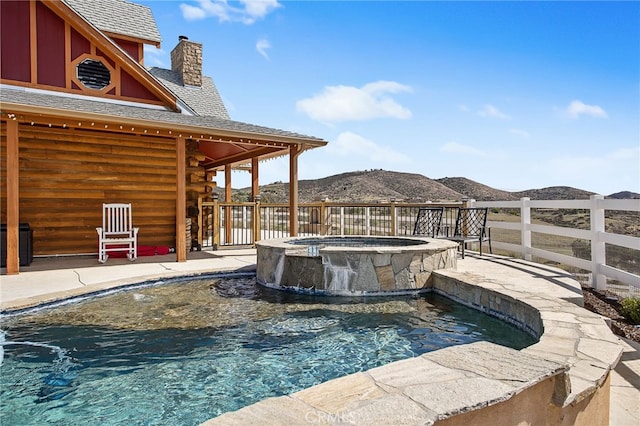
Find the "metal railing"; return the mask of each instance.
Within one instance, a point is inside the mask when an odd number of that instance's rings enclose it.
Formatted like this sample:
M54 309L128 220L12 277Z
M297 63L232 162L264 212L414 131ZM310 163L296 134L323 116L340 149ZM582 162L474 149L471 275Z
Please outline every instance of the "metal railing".
M593 196L590 200L546 201L532 201L526 198L516 201L477 202L473 200L450 203L339 203L327 202L307 203L299 205L297 236L326 235L365 235L394 236L411 235L419 207L444 207L442 228L453 230L459 207L487 207L490 212L487 224L490 228L493 248L499 253L520 256L527 260L546 260L582 270L590 275L589 284L600 289L606 288L608 280L616 285L627 285L630 292L640 296L640 226L623 232L607 232L605 228L605 216L611 215L613 211L625 211L639 218L640 200L623 200L605 199L601 196ZM289 204L246 203L226 203L215 201L200 203L198 242L201 247L214 247L250 245L261 239L284 238L290 235ZM578 225L559 226L546 222L544 218L568 216L574 215L579 218Z
M300 236L309 235L363 235L384 236L411 235L419 207L444 207L443 221L449 226L455 224L457 210L464 203L430 203L420 204L398 203L347 203L320 202L300 204L298 210L298 228L295 234ZM289 204L255 203L204 202L199 201L198 234L198 246L203 247L212 247L250 245L261 239L283 238L291 236L289 210Z

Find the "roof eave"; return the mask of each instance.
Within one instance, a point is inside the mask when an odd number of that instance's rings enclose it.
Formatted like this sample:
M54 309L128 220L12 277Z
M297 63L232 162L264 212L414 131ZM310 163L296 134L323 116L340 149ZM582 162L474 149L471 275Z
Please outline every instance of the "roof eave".
M140 133L144 129L151 131L162 131L154 135L168 137L178 136L193 139L201 139L216 140L212 137L221 138L230 138L229 142L251 145L258 144L251 140L263 141L288 145L294 144L301 145L303 149L325 146L328 142L317 138L300 136L276 135L258 132L225 129L214 127L187 125L179 123L128 117L116 115L110 115L88 112L8 102L2 102L0 108L4 113L18 115L28 115L46 117L63 121L75 120L98 122L108 124L133 126L142 129L133 133ZM70 127L79 127L70 122L66 124ZM150 136L155 134L147 132Z

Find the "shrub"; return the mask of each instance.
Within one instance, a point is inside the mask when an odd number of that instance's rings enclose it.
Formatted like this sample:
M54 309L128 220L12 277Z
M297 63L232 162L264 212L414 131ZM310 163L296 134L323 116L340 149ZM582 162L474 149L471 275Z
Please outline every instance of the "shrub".
M640 324L640 298L629 297L622 300L621 304L622 308L621 310L623 315L628 319L634 324Z

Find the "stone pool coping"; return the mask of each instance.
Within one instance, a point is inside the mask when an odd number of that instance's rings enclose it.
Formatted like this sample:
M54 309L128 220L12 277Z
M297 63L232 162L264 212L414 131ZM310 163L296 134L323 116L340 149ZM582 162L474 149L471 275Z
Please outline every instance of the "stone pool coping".
M611 331L602 317L583 308L580 284L563 270L530 262L496 256L477 258L469 257L455 269L434 271L431 284L432 290L458 301L510 321L539 336L539 342L520 351L485 342L451 347L332 380L290 395L268 399L207 421L205 425L275 424L464 424L470 419L482 423L482 412L500 416L501 422L515 424L521 421L551 424L607 424L609 419L609 374L619 361L624 348L623 343Z
M307 252L307 245L299 244L294 244L308 241L331 241L343 239L357 240L361 239L369 241L372 240L403 240L422 241L424 244L418 244L398 246L390 245L386 246L382 245L370 246L348 246L332 245L328 243L322 248L322 252L351 252L358 253L362 251L374 251L378 253L397 253L403 251L411 252L418 251L436 252L443 249L456 248L459 244L443 239L436 239L418 236L399 236L395 237L375 236L356 236L350 237L335 236L331 237L293 237L278 239L272 239L256 242L256 246L266 246L290 250L293 251L298 250Z

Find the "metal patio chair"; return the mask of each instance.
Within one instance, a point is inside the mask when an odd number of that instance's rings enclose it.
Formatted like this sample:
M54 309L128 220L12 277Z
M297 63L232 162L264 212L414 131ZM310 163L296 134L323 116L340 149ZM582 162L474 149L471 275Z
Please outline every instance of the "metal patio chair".
M486 227L486 223L488 214L488 208L459 208L453 236L445 237L449 240L459 242L463 260L465 255L465 247L467 243L478 242L480 247L479 250L482 256L482 242L488 241L490 253L492 253L490 229Z
M433 238L439 235L441 230L441 224L444 210L441 206L440 208L420 208L414 225L413 235L427 236Z
M109 257L107 252L125 251L129 260L132 261L137 258L137 236L139 228L132 226L132 211L130 203L103 203L103 216L102 227L96 228L99 238L99 255L98 259L100 263L105 263Z

